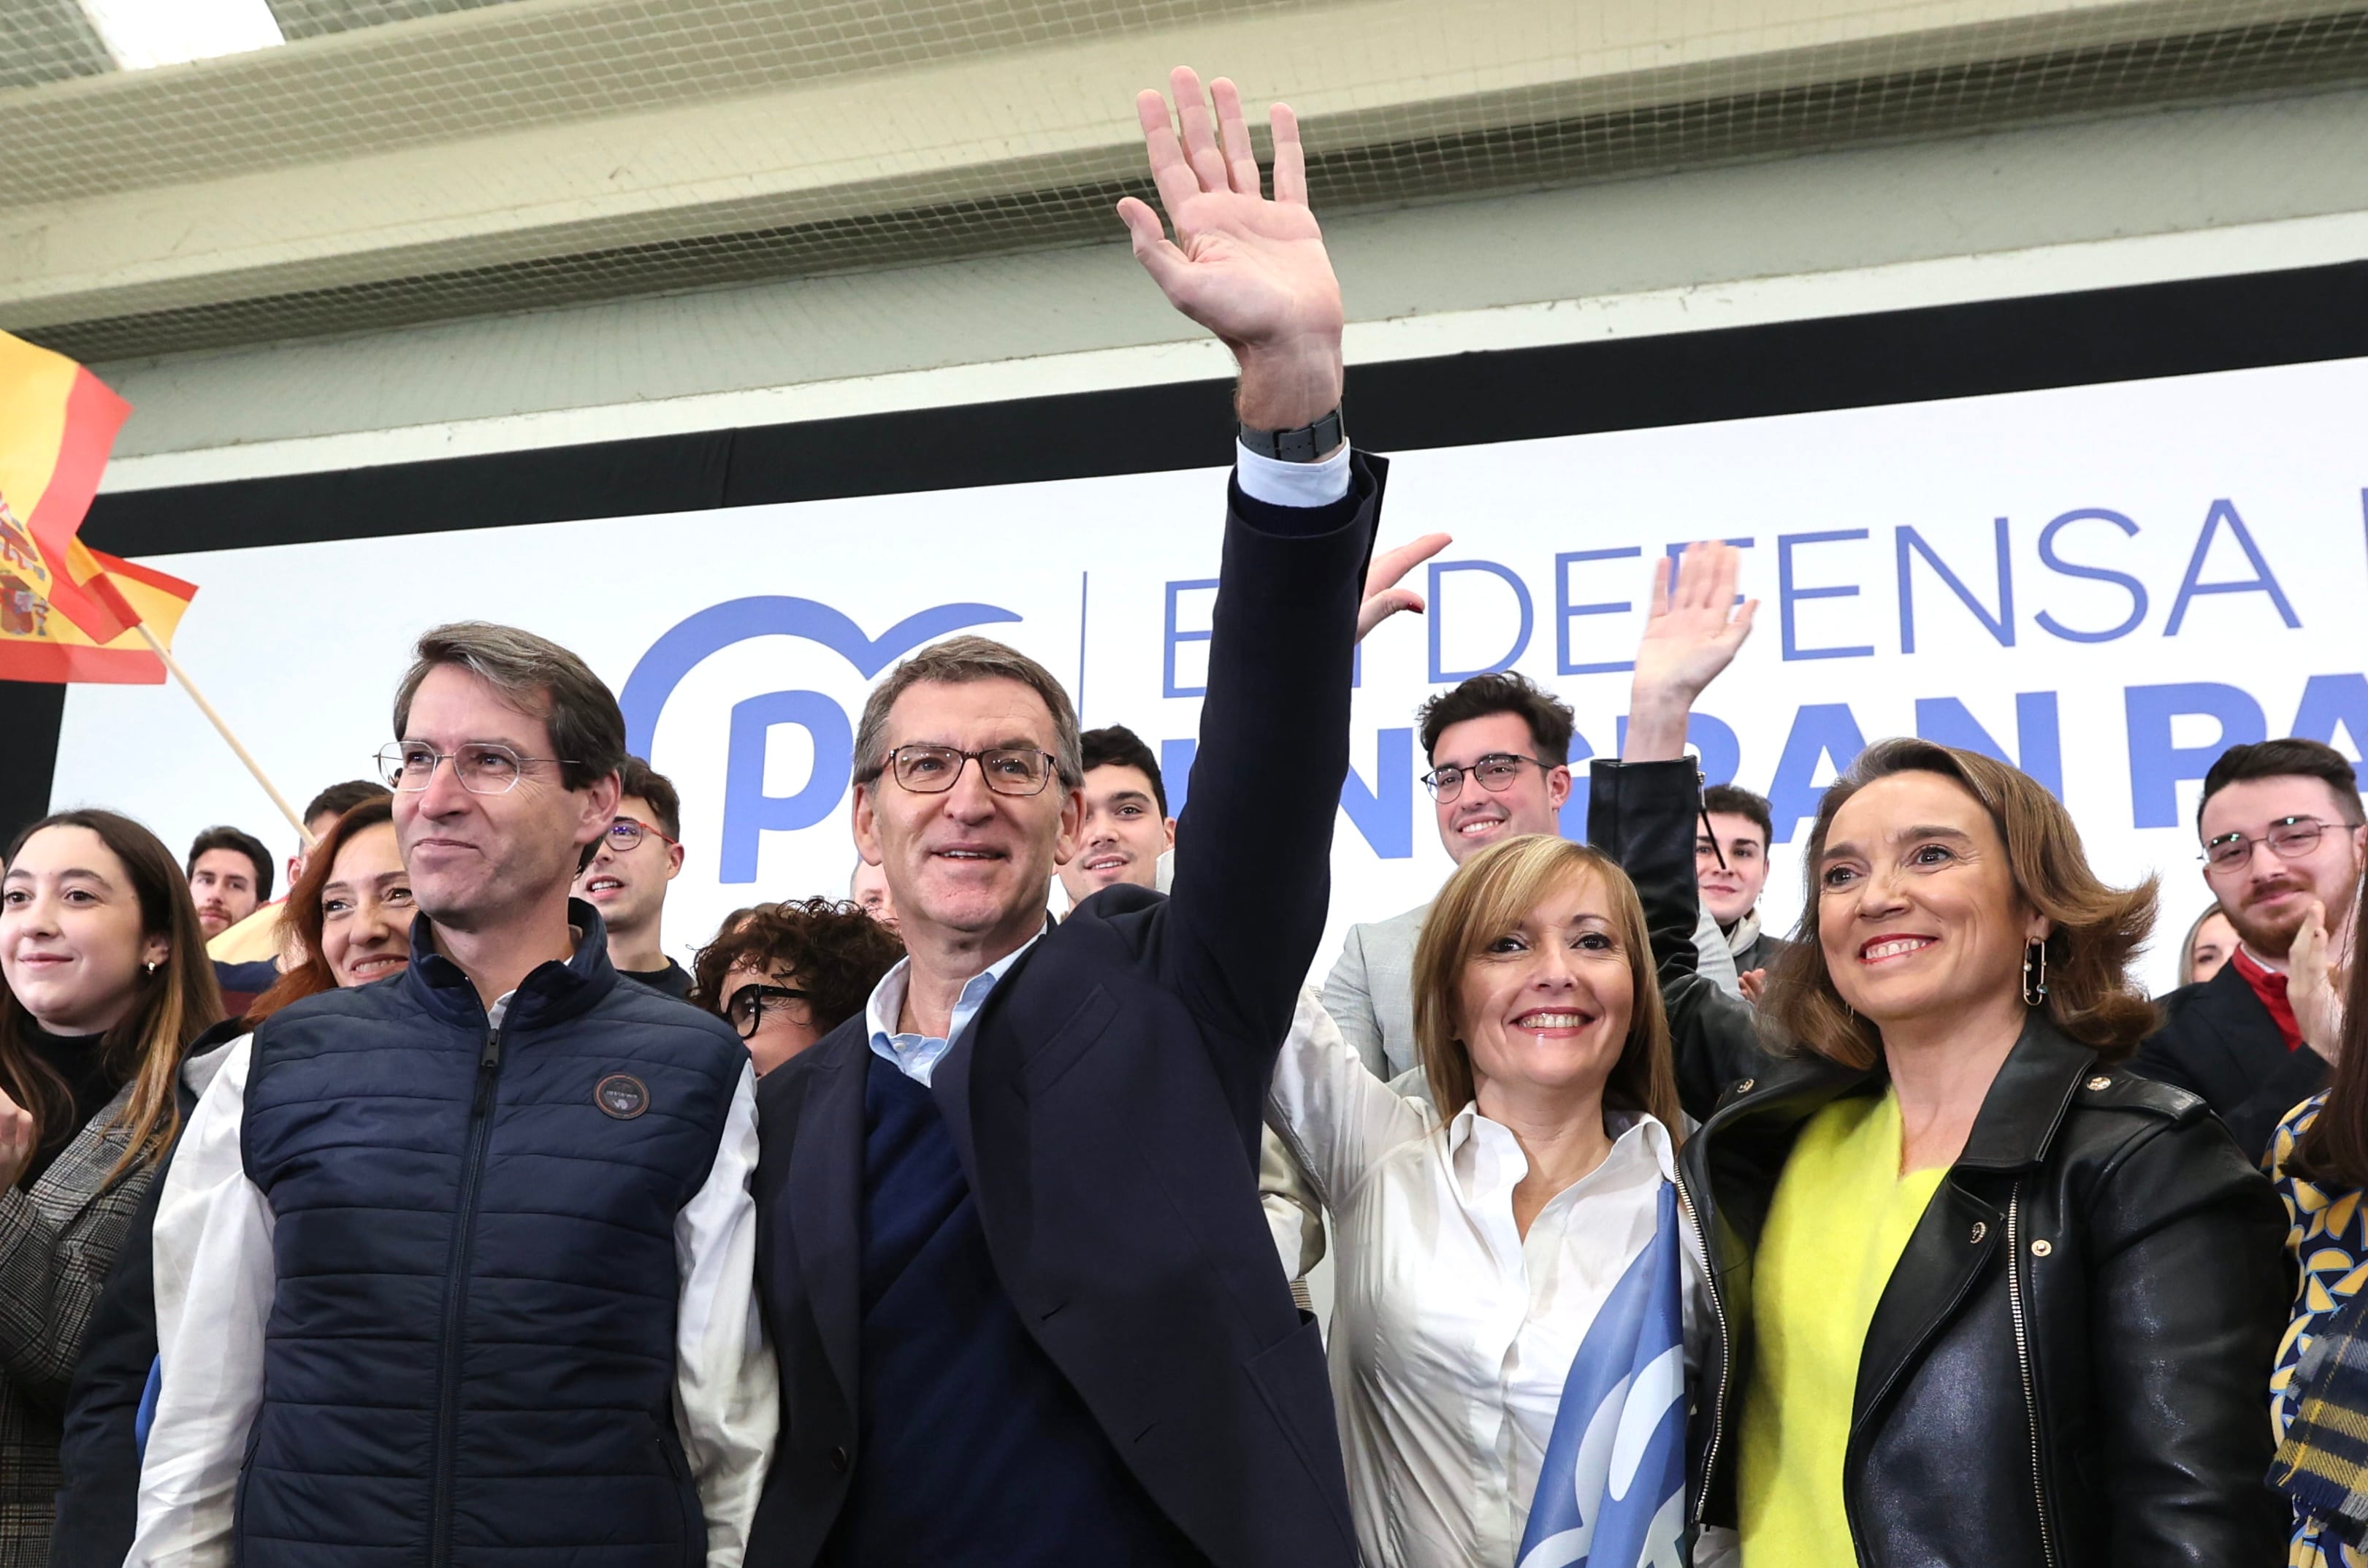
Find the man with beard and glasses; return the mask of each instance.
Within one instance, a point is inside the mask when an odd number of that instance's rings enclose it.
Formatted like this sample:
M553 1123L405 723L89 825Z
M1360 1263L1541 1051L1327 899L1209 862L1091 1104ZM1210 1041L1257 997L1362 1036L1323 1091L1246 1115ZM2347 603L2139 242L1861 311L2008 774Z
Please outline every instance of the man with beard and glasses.
M2205 881L2240 940L2232 960L2210 981L2186 985L2161 999L2167 1021L2141 1048L2133 1064L2136 1072L2196 1092L2220 1116L2247 1154L2260 1157L2281 1117L2326 1085L2330 1062L2304 1039L2287 993L2287 959L2295 937L2314 905L2323 909L2334 953L2351 950L2341 933L2351 917L2368 835L2353 765L2330 746L2312 740L2288 738L2229 747L2207 771L2198 817Z

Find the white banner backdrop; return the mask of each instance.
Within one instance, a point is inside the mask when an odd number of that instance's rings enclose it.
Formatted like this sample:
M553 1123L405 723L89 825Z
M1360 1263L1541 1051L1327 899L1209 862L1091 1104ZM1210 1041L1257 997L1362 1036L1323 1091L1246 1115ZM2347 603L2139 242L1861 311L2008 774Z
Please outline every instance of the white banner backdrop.
M2144 978L2166 989L2178 935L2205 901L2192 824L2198 779L2222 744L2292 733L2328 739L2354 756L2368 728L2362 608L2368 603L2367 360L1410 453L1393 471L1383 542L1446 529L1456 543L1417 577L1432 610L1383 627L1363 650L1324 968L1349 921L1383 917L1428 898L1449 869L1422 787L1412 711L1426 696L1478 669L1517 667L1561 693L1577 711L1581 753L1613 755L1652 559L1702 535L1747 545L1745 591L1762 600L1758 631L1733 671L1707 695L1694 737L1709 771L1772 796L1781 821L1769 915L1788 925L1800 903L1797 839L1819 790L1863 741L1905 732L2003 754L2060 790L2108 878L2164 877L2163 920ZM1170 760L1170 794L1183 792L1220 537L1224 473L1207 470L160 557L154 562L201 585L176 651L292 797L368 772L412 638L437 621L484 617L528 626L575 648L620 690L635 742L682 790L689 864L668 904L667 948L685 955L738 904L845 889L853 859L846 821L851 731L870 680L916 644L962 627L1008 639L1074 682L1086 724L1129 723ZM282 845L292 836L177 689L74 687L65 709L53 800L128 810L178 847L207 824L228 820Z

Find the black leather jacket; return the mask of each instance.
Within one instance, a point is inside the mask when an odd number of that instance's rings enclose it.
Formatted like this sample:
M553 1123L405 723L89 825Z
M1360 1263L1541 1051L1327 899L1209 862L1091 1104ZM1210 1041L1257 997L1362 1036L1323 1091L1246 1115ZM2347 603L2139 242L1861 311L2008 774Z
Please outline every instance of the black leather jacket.
M2285 1559L2286 1513L2262 1481L2271 1454L2267 1383L2291 1300L2281 1204L2197 1097L2106 1065L2035 1013L1988 1092L1965 1146L1915 1231L1879 1304L1861 1355L1843 1485L1857 1561L1863 1568L2089 1568L2094 1565L2269 1568ZM1854 1072L1809 1053L1770 1054L1760 1047L1754 1010L1693 974L1695 772L1687 762L1594 766L1589 839L1619 857L1637 883L1653 937L1690 1113L1704 1120L1680 1155L1680 1184L1709 1245L1719 1340L1693 1424L1691 1495L1698 1521L1735 1523L1739 1415L1752 1359L1751 1262L1779 1177L1804 1120L1838 1096L1883 1092L1883 1071Z

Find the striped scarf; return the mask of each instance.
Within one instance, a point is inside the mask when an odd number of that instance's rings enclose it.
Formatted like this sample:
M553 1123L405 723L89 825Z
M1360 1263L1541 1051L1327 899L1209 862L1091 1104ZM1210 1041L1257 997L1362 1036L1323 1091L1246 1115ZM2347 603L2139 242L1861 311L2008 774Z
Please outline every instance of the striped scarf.
M2352 1296L2319 1330L2295 1369L2294 1415L2280 1445L2268 1478L2271 1486L2289 1498L2300 1515L2317 1517L2328 1529L2356 1549L2368 1538L2368 1291Z

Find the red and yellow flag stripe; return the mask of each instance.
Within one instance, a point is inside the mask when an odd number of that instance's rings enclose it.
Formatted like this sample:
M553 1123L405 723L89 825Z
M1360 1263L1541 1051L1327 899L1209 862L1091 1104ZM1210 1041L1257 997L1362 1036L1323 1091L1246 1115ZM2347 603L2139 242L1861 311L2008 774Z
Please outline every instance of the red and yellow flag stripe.
M82 366L63 356L0 332L0 527L17 536L0 531L0 558L44 574L35 585L51 608L102 644L131 630L139 616L90 551L75 539L129 405Z
M60 614L27 582L25 574L0 554L0 679L54 683L162 684L166 678L165 667L135 626L143 621L167 647L197 588L164 573L97 551L87 551L94 569L130 612L133 628L102 642Z
M92 551L76 537L129 405L83 367L62 356L0 332L0 679L161 684L165 668L137 629L143 622L167 644L196 589L182 580Z

